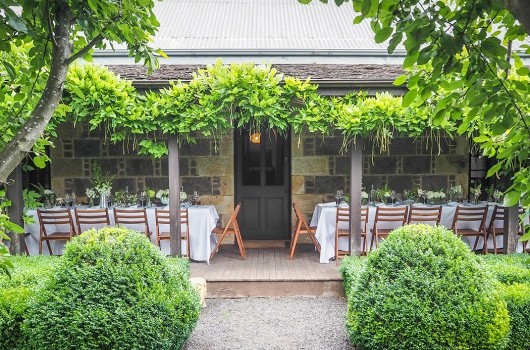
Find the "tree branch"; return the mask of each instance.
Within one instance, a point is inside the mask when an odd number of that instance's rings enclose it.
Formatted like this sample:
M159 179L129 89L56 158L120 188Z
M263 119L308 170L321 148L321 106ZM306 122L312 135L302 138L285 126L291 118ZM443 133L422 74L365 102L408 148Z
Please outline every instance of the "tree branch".
M96 45L103 40L103 36L102 33L104 33L108 27L110 25L114 23L120 19L121 15L122 14L119 14L115 16L101 29L100 33L96 36L84 47L77 52L72 55L67 61L68 65L72 63L77 59L80 58L90 50Z
M0 151L0 183L6 181L9 175L32 148L36 140L41 137L48 123L61 99L68 68L67 60L71 54L72 46L69 40L71 20L71 13L66 0L57 0L55 10L56 26L54 30L57 45L53 44L51 65L49 76L41 97L35 108L19 133L8 143L4 149Z
M77 59L82 57L82 56L88 52L103 39L103 35L99 34L91 40L88 44L67 59L67 63L68 65L72 63Z

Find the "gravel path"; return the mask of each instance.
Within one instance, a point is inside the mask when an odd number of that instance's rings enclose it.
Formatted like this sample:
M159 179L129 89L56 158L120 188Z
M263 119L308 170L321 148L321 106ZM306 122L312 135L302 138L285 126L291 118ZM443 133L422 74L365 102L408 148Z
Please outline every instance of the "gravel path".
M184 348L185 350L232 349L247 349L252 350L265 349L269 350L276 349L286 350L293 349L316 349L337 350L354 349L349 345L345 325L346 300L342 298L320 297L285 297L279 298L207 299L207 307L203 309L197 326Z

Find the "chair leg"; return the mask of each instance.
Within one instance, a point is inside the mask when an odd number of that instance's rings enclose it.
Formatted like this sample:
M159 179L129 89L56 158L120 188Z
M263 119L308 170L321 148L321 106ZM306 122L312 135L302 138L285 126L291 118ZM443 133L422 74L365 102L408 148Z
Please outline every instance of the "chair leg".
M494 254L497 254L497 250L496 237L496 233L494 228L492 234L493 238ZM489 234L487 237L489 238Z
M49 240L46 240L47 245L50 255L53 255L51 247Z
M40 239L39 244L39 255L42 255L42 247L43 249L42 244L42 239Z
M297 224L294 237L291 243L291 245L289 253L289 259L292 260L293 258L296 247L299 234L301 225L301 224L300 220L298 224Z
M486 254L488 253L488 247L487 234L488 233L484 232L484 237L483 235L484 242L483 249L483 253Z
M236 241L238 242L239 250L243 260L246 260L246 252L241 234L237 220L236 219L233 223L234 229L234 233L236 237Z
M212 259L212 258L218 250L220 245L226 234L228 229L228 227L226 227L223 231L223 232L215 247L210 256L210 259Z
M370 245L370 252L373 248L375 233L372 233L372 236L370 242L371 240Z

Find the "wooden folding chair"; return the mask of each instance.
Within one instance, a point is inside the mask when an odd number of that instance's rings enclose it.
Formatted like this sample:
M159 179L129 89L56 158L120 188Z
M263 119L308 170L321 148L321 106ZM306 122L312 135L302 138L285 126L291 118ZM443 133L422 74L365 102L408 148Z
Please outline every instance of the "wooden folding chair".
M155 208L156 226L156 240L159 247L161 246L161 240L170 240L170 234L169 230L165 231L161 229L160 225L170 225L170 211L167 209L161 209ZM190 251L190 244L189 221L189 213L187 208L181 208L180 211L181 235L181 241L186 241L186 247L187 255L191 260ZM182 230L182 226L184 226L184 230Z
M234 234L242 259L242 260L246 260L246 253L241 235L241 234L237 220L237 217L241 207L241 203L238 203L233 212L225 228L215 228L212 232L218 234L222 234L216 245L213 251L210 256L210 260L215 255L219 248L224 238L228 234Z
M487 214L487 206L479 207L469 207L457 206L455 212L451 228L455 234L465 237L476 237L473 249L475 251L477 247L480 236L484 239L483 249L483 253L487 253L487 231L485 226L485 222ZM479 228L478 229L470 228L469 227L459 228L459 224L461 224L463 223L467 226L473 225Z
M45 210L37 209L40 229L39 254L42 254L42 245L44 241L46 242L50 255L53 255L50 243L51 240L56 241L62 240L67 241L71 240L75 234L74 223L69 209L52 210ZM68 225L68 231L59 231L57 225ZM54 226L56 230L48 230L47 225Z
M149 239L151 234L149 227L147 216L145 208L141 209L124 209L114 208L114 214L115 224L127 227L127 225L144 225L144 232Z
M75 217L77 229L77 234L81 234L83 231L81 225L88 225L89 228L95 228L101 226L102 224L106 226L110 226L110 220L108 210L107 208L101 209L83 209L75 208Z
M433 224L434 226L438 226L440 222L441 218L442 206L432 207L414 207L410 206L409 213L407 223L408 224L414 223L418 223Z
M490 233L493 237L494 254L497 254L497 243L496 241L497 235L504 235L504 225L505 211L506 207L495 205L490 221L487 228L487 239L489 239ZM520 222L518 230L518 235L523 235L524 231L523 224ZM527 251L526 250L526 242L523 242L523 252ZM520 207L518 211L519 215L523 214L523 209ZM502 226L500 228L496 225L501 222Z
M405 206L401 207L387 207L377 206L376 211L373 228L371 229L372 237L370 246L370 250L372 250L373 244L375 239L375 245L377 249L379 240L379 239L386 238L394 229L404 225L407 221L408 207ZM391 228L381 228L379 223L384 223L385 226L394 226Z
M294 210L296 218L296 223L294 227L294 231L290 246L289 253L289 259L293 259L294 254L299 236L301 234L308 234L320 255L320 244L316 241L315 233L313 229L309 227L305 218L295 203L293 201L292 206Z

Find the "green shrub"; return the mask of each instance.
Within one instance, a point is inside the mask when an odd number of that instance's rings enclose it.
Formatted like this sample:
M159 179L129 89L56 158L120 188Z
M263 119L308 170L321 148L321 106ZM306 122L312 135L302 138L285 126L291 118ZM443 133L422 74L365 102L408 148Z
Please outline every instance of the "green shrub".
M514 350L526 350L530 348L530 284L525 284L515 283L511 285L506 285L502 287L503 292L503 296L507 304L508 310L510 317L510 331L509 342L505 349Z
M29 306L27 316L22 326L24 349L180 349L192 330L198 318L200 307L198 296L189 283L187 266L180 263L169 264L160 251L141 234L124 228L106 228L99 230L89 230L66 246L65 253L48 283Z
M501 349L507 341L509 322L506 304L498 291L497 282L483 267L467 245L451 232L443 228L424 225L409 225L395 230L367 259L366 267L361 274L350 296L347 325L352 342L360 349L406 349L410 350L465 349Z
M363 257L350 256L352 257L345 257L341 263L339 268L339 272L343 279L343 285L345 290L345 294L347 298L348 298L355 285L357 284L359 277L364 269L367 260Z
M14 349L20 338L20 327L24 319L30 297L38 293L48 279L49 279L54 267L59 260L55 257L47 257L39 256L37 257L11 257L14 267L10 278L6 275L0 275L0 349Z
M487 267L499 281L505 284L520 283L530 283L530 255L526 254L493 255L489 254L481 257Z

